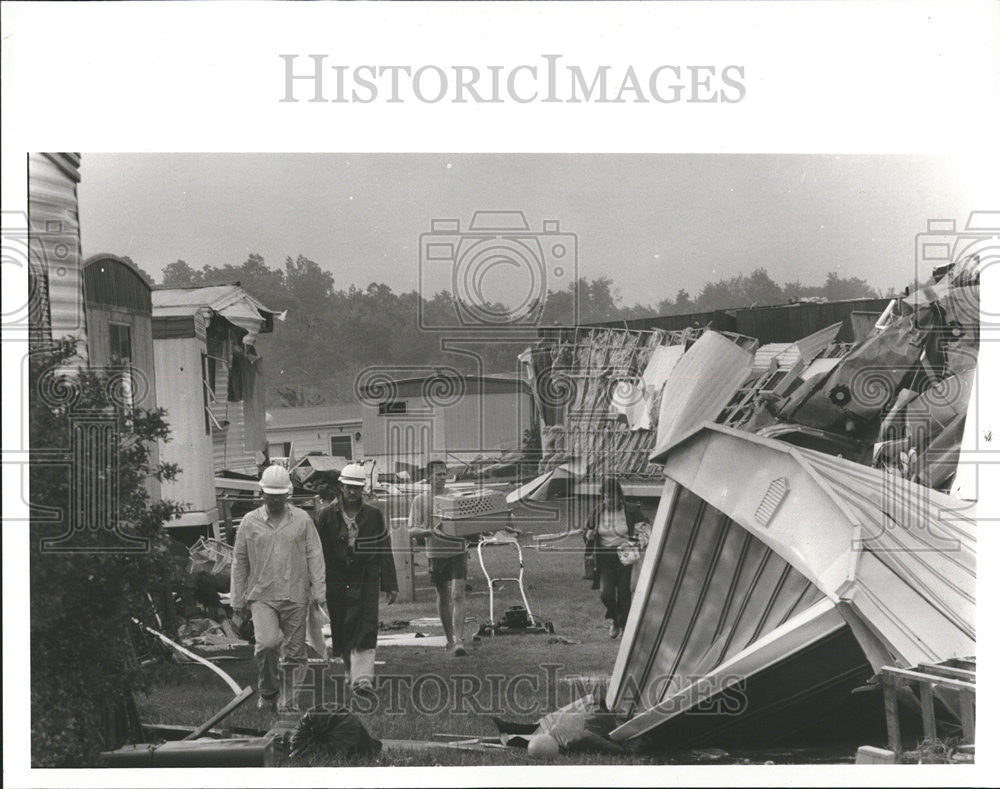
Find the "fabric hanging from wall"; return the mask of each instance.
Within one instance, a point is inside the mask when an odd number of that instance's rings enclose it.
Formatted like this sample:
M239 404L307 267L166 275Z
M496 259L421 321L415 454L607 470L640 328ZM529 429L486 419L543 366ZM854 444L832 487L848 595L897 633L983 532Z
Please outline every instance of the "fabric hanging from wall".
M263 360L258 357L253 363L244 355L242 366L242 389L244 408L244 448L249 451L263 450L266 446L265 421L265 409L263 375Z
M244 381L248 374L245 369L249 366L247 356L237 347L233 352L228 381L228 385L227 398L229 402L239 402L244 400Z

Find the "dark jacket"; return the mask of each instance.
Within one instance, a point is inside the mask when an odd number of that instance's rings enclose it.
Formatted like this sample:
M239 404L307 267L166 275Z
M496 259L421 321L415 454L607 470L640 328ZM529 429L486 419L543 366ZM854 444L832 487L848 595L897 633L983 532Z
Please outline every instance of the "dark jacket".
M599 575L597 571L597 555L601 549L597 545L598 539L596 535L591 539L585 539L584 566L584 578L591 581L592 589L598 589L600 582ZM628 532L630 539L634 536L636 524L645 522L649 520L643 515L639 506L628 502L624 502L624 507ZM596 528L600 514L604 506L602 501L592 511L587 520L584 533Z
M332 647L335 654L343 654L353 649L375 649L377 641L379 618L379 591L398 591L390 536L382 512L371 505L362 504L356 519L358 533L353 550L348 544L347 526L340 507L326 507L319 515L317 525L326 565L326 583L327 601L331 622Z

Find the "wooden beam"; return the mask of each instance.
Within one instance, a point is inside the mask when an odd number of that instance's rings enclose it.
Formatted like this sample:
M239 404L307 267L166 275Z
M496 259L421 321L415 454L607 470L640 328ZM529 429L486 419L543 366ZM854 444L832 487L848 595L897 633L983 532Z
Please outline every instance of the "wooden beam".
M900 669L888 667L882 669L882 675L889 675L895 677L908 683L917 682L931 682L938 685L956 690L970 690L975 692L976 688L975 684L955 679L928 674L906 669Z
M248 686L221 709L213 715L206 721L184 738L184 740L194 740L202 736L216 724L225 718L250 698L256 692L253 688Z
M975 743L975 696L973 692L968 690L959 690L960 706L960 712L963 740L970 743Z
M920 663L917 668L918 672L975 683L976 679L976 672L947 666L932 664L926 664Z
M933 740L937 740L937 733L934 709L934 704L933 685L929 682L923 682L920 686L920 690L919 694L924 735L925 739Z
M896 691L896 678L889 674L884 673L878 676L883 688L889 748L898 755L903 752L902 741L899 719L898 701Z

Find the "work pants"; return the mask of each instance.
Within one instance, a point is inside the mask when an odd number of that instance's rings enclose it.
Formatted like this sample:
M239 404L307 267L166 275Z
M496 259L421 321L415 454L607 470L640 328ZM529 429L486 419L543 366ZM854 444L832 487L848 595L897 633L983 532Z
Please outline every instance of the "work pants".
M279 649L286 663L285 672L291 670L292 676L287 677L286 687L291 688L296 680L296 673L303 674L307 663L307 656L305 642L308 606L290 601L255 601L250 604L256 642L254 656L258 671L258 690L263 697L270 699L278 695L281 690L279 679ZM295 708L294 694L286 692L284 702Z

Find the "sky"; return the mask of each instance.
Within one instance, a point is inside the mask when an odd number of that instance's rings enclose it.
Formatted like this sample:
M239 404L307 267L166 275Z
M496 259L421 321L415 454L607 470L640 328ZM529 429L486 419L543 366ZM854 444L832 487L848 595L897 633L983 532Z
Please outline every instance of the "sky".
M476 210L522 210L532 230L541 230L543 220L558 220L560 233L575 235L577 272L586 278L611 277L622 304L654 304L683 288L695 296L704 284L764 267L778 283L821 284L827 272L863 278L880 291L897 290L914 280L914 235L925 229L928 219L954 219L961 230L970 210L996 208L982 203L990 185L981 183L974 164L942 157L839 155L515 154L259 154L83 153L79 197L83 255L101 252L128 256L159 281L164 266L181 258L194 268L242 263L250 253L259 253L272 268L301 253L332 273L337 288L381 282L400 292L420 287L421 234L430 232L433 219L458 219L463 232Z

